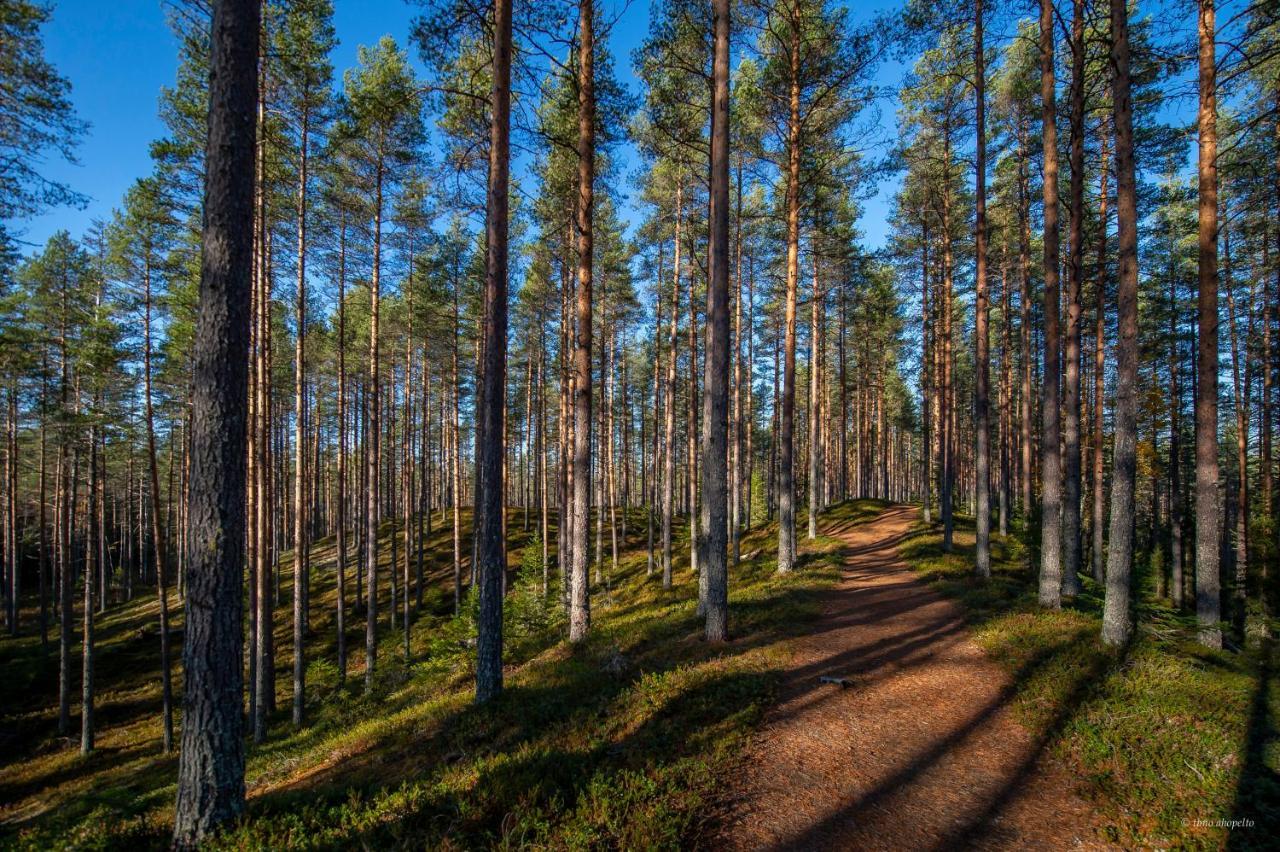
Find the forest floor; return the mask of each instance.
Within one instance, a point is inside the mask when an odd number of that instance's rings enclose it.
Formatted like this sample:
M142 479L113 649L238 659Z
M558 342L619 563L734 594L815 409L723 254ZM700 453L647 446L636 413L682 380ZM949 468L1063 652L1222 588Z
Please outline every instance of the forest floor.
M459 615L452 614L452 533L439 515L425 543L426 592L404 655L402 632L387 625L388 575L398 524L384 524L379 550L383 567L379 667L370 690L363 685L364 616L354 608L353 557L347 562L349 675L342 681L334 664L334 541L317 541L312 552L312 630L307 645L307 725L291 727L291 555L282 554L275 623L277 704L266 743L247 747L247 817L209 847L241 849L454 848L683 848L706 836L721 787L747 736L772 702L787 645L819 615L822 593L838 579L840 541L826 536L802 544L800 570L785 578L776 575L776 526L759 525L742 539L742 560L731 576L731 643L708 647L696 611L696 577L690 572L687 530L681 525L673 543L674 588L649 573L645 515L630 513L614 568L606 524L600 573L593 584L591 635L581 646L567 646L556 578L547 597L541 595L540 543L517 509L508 517L509 587L505 610L506 690L485 708L472 705L474 601L469 595ZM0 639L0 669L7 683L0 701L0 849L161 849L167 846L175 795L176 755L162 753L156 592L144 588L97 619L97 749L88 757L79 756L79 630L72 651L72 736L57 734L57 633L45 649L35 635ZM823 514L831 524L860 524L877 516L883 504L851 500ZM470 512L463 512L463 575L469 571ZM169 606L179 635L182 608L176 593ZM22 622L34 624L33 601L29 601ZM182 688L175 665L174 694Z
M348 610L350 672L341 680L334 664L334 548L331 539L315 543L306 726L291 727L291 557L283 554L276 623L277 703L267 743L247 747L248 814L210 848L759 848L924 848L985 847L1264 848L1280 833L1280 688L1264 651L1208 652L1195 645L1192 622L1143 594L1139 636L1121 653L1098 644L1101 589L1086 577L1084 593L1058 613L1035 606L1035 558L1016 535L993 538L993 575L983 582L974 577L972 524L958 517L954 550L944 553L937 526L917 522L918 510L864 500L837 504L821 515L817 540L801 540L800 569L785 577L775 574L776 525L760 525L745 535L731 584L731 642L719 647L703 644L685 529L674 540L674 588L649 573L644 514L630 514L614 567L606 527L600 576L593 585L591 636L582 646L568 647L554 574L549 596L541 595L540 542L517 509L508 518L510 569L506 613L506 693L486 708L472 706L474 600L452 613L452 529L439 516L425 542L426 595L412 622L408 653L385 619L395 523L383 526L379 671L370 690L363 686L363 614ZM72 737L57 735L57 635L46 650L34 635L0 640L0 849L165 849L172 812L177 758L161 753L155 593L145 588L98 619L98 750L78 755L79 647L73 647ZM465 512L460 533L467 572L470 517ZM1250 821L1234 830L1215 823L1226 818ZM176 594L170 607L181 630L181 606ZM848 679L848 686L821 683L822 675Z
M1194 615L1179 612L1153 593L1159 563L1140 558L1135 565L1137 629L1133 642L1119 651L1100 644L1103 587L1085 574L1082 593L1054 613L1037 606L1037 552L1022 542L1036 537L1016 528L1008 537L992 536L992 576L984 580L975 576L973 518L957 516L953 550L944 552L939 524L914 523L896 548L903 561L937 591L960 606L969 633L988 659L1000 665L1009 686L1002 699L1032 739L1035 751L1011 795L1023 785L1039 786L1038 773L1065 768L1064 789L1088 802L1093 833L1080 838L1085 845L1109 844L1129 849L1271 849L1280 835L1280 680L1274 675L1274 651L1253 622L1245 649L1210 651L1197 643ZM966 836L976 846L1005 846L1004 823L990 819L1011 803L995 800L993 811ZM1059 816L1044 814L1050 824L1062 822Z
M725 825L724 847L735 849L956 849L977 839L984 848L1097 849L1098 828L1086 802L1075 793L1076 782L1059 763L1045 757L1043 746L1015 716L1011 703L1018 682L980 649L965 621L963 609L914 574L897 550L911 532L919 509L902 505L888 509L872 523L826 531L843 542L845 559L840 583L826 595L822 614L807 636L794 643L778 702L745 755L751 770L734 776L743 780Z

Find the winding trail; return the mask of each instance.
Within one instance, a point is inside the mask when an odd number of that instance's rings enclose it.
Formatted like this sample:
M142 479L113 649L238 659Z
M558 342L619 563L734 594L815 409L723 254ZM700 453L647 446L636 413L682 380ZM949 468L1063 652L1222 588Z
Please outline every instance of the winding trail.
M981 651L965 625L960 607L932 590L902 560L897 552L918 513L914 507L894 506L869 523L825 531L844 539L846 559L841 582L830 592L815 630L795 643L779 699L748 751L714 849L822 849L1103 849L1089 805L1073 792L1076 781L1046 753L1045 745L1014 717L1010 704L1018 685ZM820 676L845 678L847 687L820 682Z

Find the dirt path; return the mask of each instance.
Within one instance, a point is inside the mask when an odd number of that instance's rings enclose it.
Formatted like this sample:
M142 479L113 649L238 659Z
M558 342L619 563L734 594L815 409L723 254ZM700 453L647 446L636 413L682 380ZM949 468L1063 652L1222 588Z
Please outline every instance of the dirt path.
M797 642L780 698L748 752L739 790L733 791L728 816L713 846L731 849L1051 849L1106 848L1098 838L1088 805L1072 792L1074 782L1013 715L1009 705L1015 689L1008 675L982 652L963 623L960 607L932 591L901 561L896 550L917 514L914 508L893 507L872 522L837 532L848 544L844 578L832 592L814 632ZM818 681L823 675L849 679L847 688Z

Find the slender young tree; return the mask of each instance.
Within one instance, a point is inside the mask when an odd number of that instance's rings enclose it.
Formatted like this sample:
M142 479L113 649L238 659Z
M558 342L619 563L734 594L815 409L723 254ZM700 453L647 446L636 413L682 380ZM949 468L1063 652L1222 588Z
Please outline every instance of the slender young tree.
M288 100L297 135L297 183L295 199L296 239L296 278L294 380L294 434L293 525L292 534L294 577L293 590L293 683L292 724L299 728L304 722L306 662L304 648L308 618L310 524L306 462L307 383L306 378L307 275L311 148L324 126L332 69L327 57L336 40L331 23L332 9L328 0L294 0L283 17L280 35L280 53Z
M367 416L363 453L364 475L367 479L362 530L366 602L365 675L366 688L372 687L377 661L378 581L378 539L384 501L381 415L385 404L381 393L382 365L380 359L380 309L386 205L396 184L402 179L405 168L413 162L422 139L420 90L407 57L389 36L384 36L376 46L359 49L359 66L347 72L344 82L348 112L339 131L352 153L352 164L360 174L366 214L372 222L372 252L369 286L370 291L368 361L364 388Z
M1061 537L1062 555L1062 595L1072 598L1081 591L1079 575L1081 564L1081 344L1083 258L1085 49L1084 28L1084 0L1073 0L1071 51L1072 74L1070 88L1069 162L1070 180L1065 339L1063 350L1063 416Z
M242 685L245 446L250 284L252 277L256 87L260 5L252 0L219 0L213 6L210 40L210 76L199 311L193 355L191 470L188 499L191 522L188 530L184 709L173 840L175 848L195 849L221 826L237 818L244 809L244 750L241 696Z

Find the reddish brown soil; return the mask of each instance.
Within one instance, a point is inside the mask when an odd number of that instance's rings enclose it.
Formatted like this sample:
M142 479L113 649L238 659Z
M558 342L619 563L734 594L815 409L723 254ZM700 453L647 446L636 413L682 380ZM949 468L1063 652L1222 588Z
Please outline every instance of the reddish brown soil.
M1014 715L1010 706L1017 684L975 644L957 605L933 591L906 567L897 550L916 516L916 509L894 506L872 522L834 533L845 539L847 558L842 581L831 591L813 632L796 642L779 701L750 747L719 834L709 845L719 849L1103 849L1089 806L1074 791L1076 782ZM847 687L819 682L823 675L849 679Z

